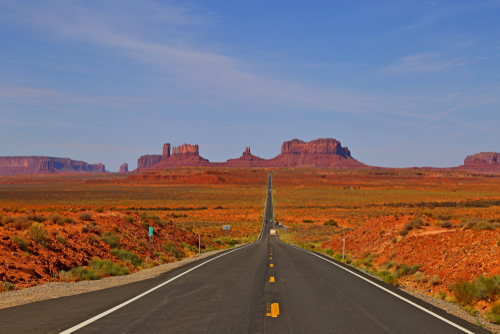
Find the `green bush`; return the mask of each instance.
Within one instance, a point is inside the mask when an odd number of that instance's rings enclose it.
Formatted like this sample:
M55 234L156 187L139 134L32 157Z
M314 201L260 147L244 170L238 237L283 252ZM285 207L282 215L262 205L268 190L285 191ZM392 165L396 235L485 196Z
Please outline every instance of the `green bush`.
M75 223L74 219L73 219L69 217L66 217L62 219L62 223L65 224L75 224Z
M453 227L453 224L449 221L444 221L439 223L440 227L445 228L449 228Z
M56 238L57 241L63 245L65 245L66 244L66 240L61 235L57 235Z
M51 241L48 235L48 233L43 223L39 223L35 222L31 225L29 232L29 235L31 239L42 247L47 247L50 243Z
M4 225L9 224L14 222L14 218L12 216L6 215L8 216L3 216L1 219L1 224Z
M29 244L25 238L14 235L9 238L11 239L13 243L17 244L23 251L27 251L29 246Z
M414 277L414 281L420 283L424 283L428 282L429 278L423 272L419 271L418 271L413 275Z
M14 218L14 220L13 225L16 230L21 230L28 229L33 223L33 221L29 221L27 217L25 216L18 216Z
M187 249L192 252L198 252L198 248L199 247L195 246L185 243L181 243L181 246L185 249Z
M459 303L466 305L471 305L476 295L477 290L475 284L471 282L468 282L464 280L461 280L457 282L450 286L450 288L454 293L455 297Z
M90 221L92 218L92 214L88 212L83 212L79 214L78 219L84 221Z
M101 279L101 277L99 273L93 269L82 267L72 267L69 272L66 272L62 270L59 272L59 276L62 280L67 281L74 281L91 280L96 280Z
M183 254L175 244L175 243L171 241L166 244L163 244L162 247L169 255L170 256L179 259L183 257Z
M429 279L429 283L434 286L439 285L443 282L442 281L438 274L435 275L431 278Z
M101 238L102 241L111 246L111 248L119 248L120 246L120 237L114 233L112 232L105 232Z
M333 219L329 219L328 221L324 222L324 224L322 225L329 226L333 226L338 227L338 223Z
M334 251L332 249L328 249L324 251L326 252L325 253L329 255L329 256L333 256L334 255Z
M114 248L116 249L111 249L111 254L123 261L137 267L143 265L143 260L135 253L129 251L121 250Z
M4 281L6 282L3 282L2 286L4 291L13 291L17 289L17 286L13 283L8 281Z
M149 230L150 225L149 222L141 222L140 224L144 229Z
M64 222L63 221L63 217L58 214L53 213L48 216L47 216L46 220L55 224L61 224L61 226Z
M313 221L308 219L305 219L301 221L304 223L313 223Z
M135 220L133 216L129 215L128 215L124 217L124 220L127 222L132 224L132 222L133 224Z
M398 278L408 275L411 275L417 272L421 265L415 264L411 266L408 265L403 263L404 264L400 264L398 269L394 272L394 275Z
M500 293L500 288L498 283L497 277L487 278L481 275L476 279L475 284L476 291L475 296L479 299L488 300L494 300L496 296Z
M29 215L28 217L28 221L29 220L41 223L42 221L43 223L46 219L46 218L40 215L41 216L33 215Z
M109 260L105 260L97 258L95 258L90 261L89 268L92 270L99 271L100 275L111 276L117 276L128 275L130 271L126 266L125 268L122 264L115 263Z
M387 275L382 278L384 282L392 285L396 285L397 283L397 278L392 275L388 274L390 275Z
M95 207L94 211L100 213L104 212L104 208L100 207L96 208Z
M493 304L489 312L488 313L488 319L492 322L498 324L500 324L500 302L499 304L498 302Z

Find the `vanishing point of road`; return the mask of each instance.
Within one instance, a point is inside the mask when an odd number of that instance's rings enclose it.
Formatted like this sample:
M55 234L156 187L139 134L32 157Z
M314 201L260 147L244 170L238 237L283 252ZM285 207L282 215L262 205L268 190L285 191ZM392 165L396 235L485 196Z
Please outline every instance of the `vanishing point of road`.
M270 236L270 229L277 227L270 222L273 217L272 183L269 175L265 214L261 236L257 242L230 250L186 265L163 274L157 278L88 293L48 300L0 310L0 333L218 333L427 333L490 333L485 330L447 313L361 272L325 257L299 249L281 242L276 236Z

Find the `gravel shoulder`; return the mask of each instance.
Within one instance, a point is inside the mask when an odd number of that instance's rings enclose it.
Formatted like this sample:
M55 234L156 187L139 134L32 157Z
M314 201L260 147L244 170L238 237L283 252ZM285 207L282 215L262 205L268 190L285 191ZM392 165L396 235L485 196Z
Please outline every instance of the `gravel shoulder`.
M16 291L0 293L0 309L22 305L39 301L80 294L118 286L157 277L166 272L193 262L198 261L225 251L227 250L217 250L204 253L199 257L191 258L187 258L177 262L174 262L143 270L128 275L105 278L100 280L73 282L53 282ZM245 244L235 245L235 248L246 245Z

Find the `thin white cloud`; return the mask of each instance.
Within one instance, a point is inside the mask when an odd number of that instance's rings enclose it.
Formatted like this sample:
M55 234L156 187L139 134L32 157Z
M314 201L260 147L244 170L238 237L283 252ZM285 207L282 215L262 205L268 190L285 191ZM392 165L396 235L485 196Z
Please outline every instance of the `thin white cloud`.
M401 58L394 64L386 67L380 70L380 73L387 74L395 74L418 73L439 72L448 71L463 66L471 64L473 62L463 58L443 59L442 55L435 53L419 53L417 54L411 55Z

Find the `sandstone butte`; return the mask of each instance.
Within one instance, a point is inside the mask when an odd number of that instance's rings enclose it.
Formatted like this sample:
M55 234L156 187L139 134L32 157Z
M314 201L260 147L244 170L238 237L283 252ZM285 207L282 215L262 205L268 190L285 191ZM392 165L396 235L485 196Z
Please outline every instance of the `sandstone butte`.
M157 169L165 169L179 167L293 167L345 168L372 168L352 158L351 154L347 147L342 147L340 142L331 138L326 139L318 139L310 142L306 142L296 139L282 143L281 154L274 158L270 159L264 159L251 154L250 147L247 147L240 158L227 160L227 162L219 162L213 163L199 155L199 146L186 144L171 149L171 145L167 143L163 146L163 155L150 155L142 156L138 161L138 169L135 171L142 172Z
M119 173L127 173L129 172L128 168L128 164L126 163L125 163L121 165L119 171Z
M39 156L5 156L0 158L0 175L38 174L78 173L105 173L105 166L102 164L89 164L85 162L72 160L68 158L59 158Z

